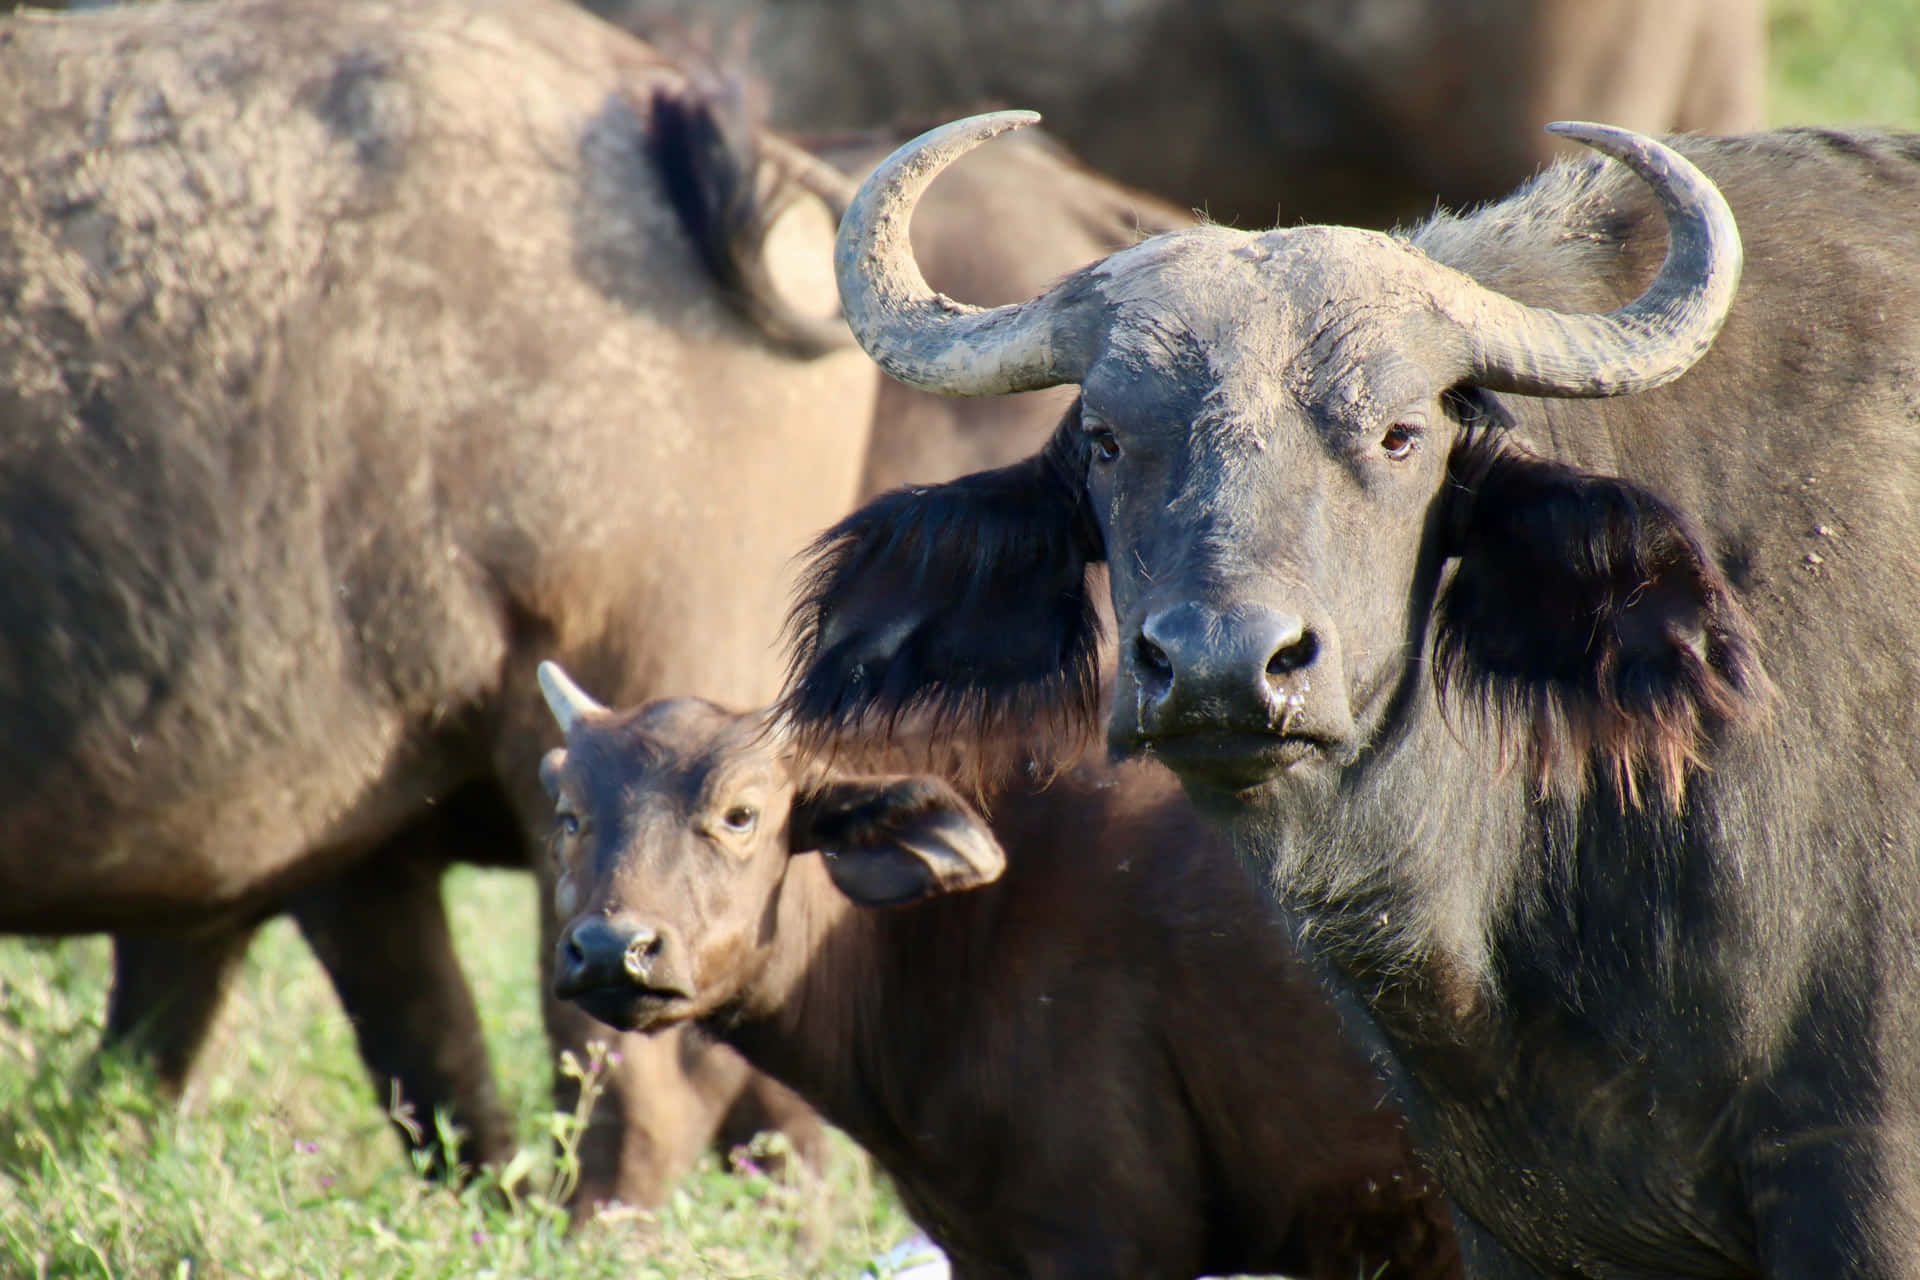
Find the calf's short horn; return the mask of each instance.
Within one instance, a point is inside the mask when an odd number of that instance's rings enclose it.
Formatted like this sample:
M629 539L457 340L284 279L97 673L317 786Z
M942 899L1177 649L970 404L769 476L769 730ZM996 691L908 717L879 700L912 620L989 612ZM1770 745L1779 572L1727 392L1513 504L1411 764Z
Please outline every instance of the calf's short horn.
M580 688L555 661L540 662L537 669L537 678L546 702L563 734L570 734L575 726L584 716L604 714L606 709Z

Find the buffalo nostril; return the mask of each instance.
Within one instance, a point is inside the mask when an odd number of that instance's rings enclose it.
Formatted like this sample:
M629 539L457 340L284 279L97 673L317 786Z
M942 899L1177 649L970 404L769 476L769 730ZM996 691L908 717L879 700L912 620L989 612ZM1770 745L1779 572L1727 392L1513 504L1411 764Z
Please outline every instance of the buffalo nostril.
M1318 655L1320 647L1317 637L1313 631L1304 631L1297 638L1277 648L1268 660L1265 669L1267 675L1275 677L1284 676L1309 666Z
M566 939L562 949L563 973L570 974L577 973L585 968L588 962L586 953L577 936L570 933Z
M653 963L659 956L662 946L662 940L656 931L646 929L636 930L629 941L623 956L623 967L630 976L643 980L649 977Z

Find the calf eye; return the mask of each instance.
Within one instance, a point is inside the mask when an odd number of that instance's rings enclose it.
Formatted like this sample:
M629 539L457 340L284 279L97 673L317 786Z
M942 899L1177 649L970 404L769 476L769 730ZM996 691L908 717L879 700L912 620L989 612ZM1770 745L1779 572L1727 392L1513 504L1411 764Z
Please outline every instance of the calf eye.
M1418 429L1408 424L1396 423L1387 429L1380 441L1380 446L1389 458L1397 461L1408 457L1416 448L1419 434Z
M1114 431L1104 426L1093 426L1088 428L1086 434L1098 460L1105 462L1115 461L1121 454L1122 450Z
M556 816L556 824L560 832L569 837L577 836L580 830L580 820L576 815L570 812L562 812Z
M752 830L757 823L758 811L748 806L736 806L727 810L722 817L723 824L732 833L743 834Z

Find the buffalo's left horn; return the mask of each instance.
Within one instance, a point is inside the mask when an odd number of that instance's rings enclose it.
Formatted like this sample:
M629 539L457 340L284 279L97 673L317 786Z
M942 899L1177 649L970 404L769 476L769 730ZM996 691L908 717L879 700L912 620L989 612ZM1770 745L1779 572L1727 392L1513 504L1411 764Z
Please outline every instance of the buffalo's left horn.
M1002 111L958 120L926 132L893 152L861 185L841 223L835 249L835 267L845 319L863 348L893 377L923 389L956 396L988 396L1043 388L1078 381L1088 360L1061 326L1054 289L1030 301L987 309L960 303L931 289L914 260L908 233L912 212L925 189L948 164L999 133L1038 122L1040 116L1030 111Z
M1636 300L1605 314L1567 314L1523 304L1477 285L1445 309L1461 326L1469 345L1470 381L1492 389L1552 397L1601 397L1647 390L1677 378L1705 354L1728 316L1742 268L1742 246L1733 214L1716 186L1688 160L1655 140L1624 130L1598 124L1561 122L1547 127L1623 162L1652 187L1666 219L1669 243L1665 260L1654 280Z
M606 709L587 694L554 661L542 661L537 668L537 678L546 702L564 735L570 733L583 717L589 714L604 714Z

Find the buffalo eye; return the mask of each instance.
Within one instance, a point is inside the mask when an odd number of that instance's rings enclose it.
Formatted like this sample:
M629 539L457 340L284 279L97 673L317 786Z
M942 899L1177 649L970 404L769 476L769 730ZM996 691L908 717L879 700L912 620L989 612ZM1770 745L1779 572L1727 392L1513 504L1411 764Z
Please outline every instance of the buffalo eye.
M1087 428L1086 434L1096 459L1103 462L1112 462L1121 455L1122 449L1115 433L1109 428L1103 425L1092 425Z
M737 805L726 810L722 817L722 823L730 833L741 835L752 831L757 823L758 811L751 806Z
M1383 434L1380 440L1380 447L1390 459L1397 461L1402 460L1411 455L1416 449L1419 436L1419 429L1411 424L1397 423L1388 428Z
M559 831L567 837L578 836L581 826L578 816L570 812L563 811L556 816L556 823Z

